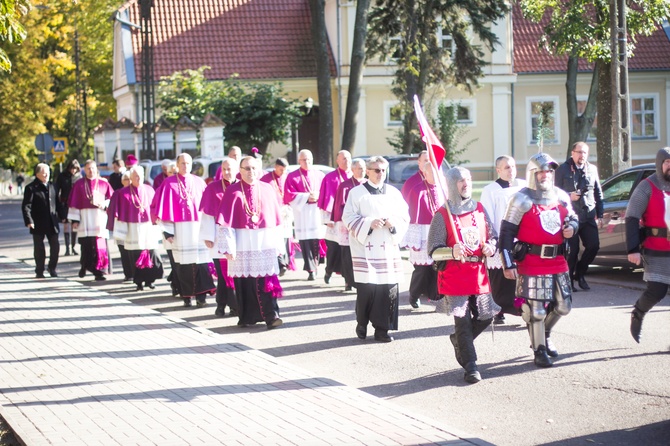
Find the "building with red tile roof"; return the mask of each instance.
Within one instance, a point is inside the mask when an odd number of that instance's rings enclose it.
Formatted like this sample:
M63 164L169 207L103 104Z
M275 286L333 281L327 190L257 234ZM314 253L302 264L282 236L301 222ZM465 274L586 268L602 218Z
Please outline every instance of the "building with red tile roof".
M154 0L153 15L154 49L154 81L180 70L209 66L206 76L210 79L224 79L235 73L245 80L262 82L281 81L291 97L298 99L317 98L315 52L310 32L311 22L308 0ZM487 53L488 65L474 95L448 85L437 86L425 99L426 112L434 115L438 102L458 105L460 123L469 130L462 143L477 138L466 155L475 176L492 178L495 157L511 153L520 163L537 151L533 127L536 122L534 107L547 101L555 106L554 127L556 137L545 145L545 150L558 159L565 157L568 133L565 86L566 58L553 56L537 46L542 26L523 19L518 4L514 1L512 11L506 20L491 26L501 42L494 53ZM652 36L638 38L634 56L629 61L630 74L629 79L633 111L632 117L648 124L633 139L635 161L647 160L661 146L670 145L670 30L660 27ZM369 59L365 70L359 107L359 121L354 155L394 153L387 140L399 129L399 122L394 119L393 111L397 100L391 93L394 65ZM124 117L140 122L141 50L138 0L130 0L119 9L115 19L114 93L117 100L117 119ZM355 2L326 2L326 19L330 48L335 134L333 146L338 151L347 93L350 53L355 15ZM579 64L578 93L585 101L591 78L590 65L583 61ZM274 156L285 156L286 146L270 147ZM591 141L593 154L596 141ZM318 120L309 125L318 127Z

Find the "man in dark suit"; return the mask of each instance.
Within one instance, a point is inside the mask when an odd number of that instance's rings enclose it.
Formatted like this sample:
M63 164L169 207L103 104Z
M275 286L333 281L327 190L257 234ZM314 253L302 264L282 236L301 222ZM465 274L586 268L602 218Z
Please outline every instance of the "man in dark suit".
M61 204L57 198L53 184L49 182L50 170L49 165L40 163L35 167L35 180L25 187L24 198L22 204L22 210L25 224L29 229L33 237L36 278L44 278L44 270L46 254L44 241L46 235L50 248L50 256L47 270L51 277L57 277L56 269L59 255L59 212Z

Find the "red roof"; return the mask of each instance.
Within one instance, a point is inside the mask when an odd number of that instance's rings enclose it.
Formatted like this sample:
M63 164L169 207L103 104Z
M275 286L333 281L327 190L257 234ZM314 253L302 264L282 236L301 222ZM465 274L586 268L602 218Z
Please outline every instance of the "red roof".
M538 44L542 31L543 26L548 22L548 15L538 24L525 19L517 2L513 2L514 72L519 73L546 73L565 72L567 68L567 56L556 57L552 55L545 49L539 49ZM633 57L629 58L628 65L631 71L652 70L670 70L670 40L661 26L650 36L639 36ZM592 66L583 60L579 60L579 71L590 71Z
M243 79L316 78L316 58L310 30L311 20L308 0L153 0L152 17L154 48L154 79L187 69L196 69L205 65L212 68L204 73L208 79L225 79L236 73ZM139 29L132 29L132 42L137 78L141 82L141 35ZM127 10L130 23L141 24L139 0L129 0L120 10ZM331 76L336 74L334 59L331 52Z

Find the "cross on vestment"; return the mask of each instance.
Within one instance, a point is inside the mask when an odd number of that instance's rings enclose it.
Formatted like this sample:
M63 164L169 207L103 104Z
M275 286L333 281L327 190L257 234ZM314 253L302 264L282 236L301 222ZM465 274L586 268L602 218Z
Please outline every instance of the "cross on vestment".
M369 249L367 250L371 250L373 246L369 241L368 244L365 246Z

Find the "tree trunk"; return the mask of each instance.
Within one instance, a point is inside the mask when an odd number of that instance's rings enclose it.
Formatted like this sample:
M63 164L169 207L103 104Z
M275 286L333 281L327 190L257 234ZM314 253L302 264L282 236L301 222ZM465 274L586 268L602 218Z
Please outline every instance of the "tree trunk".
M325 0L310 0L311 24L312 35L316 53L317 77L319 116L319 143L314 154L315 162L322 164L331 164L333 156L333 117L329 50L327 34L325 22Z
M595 65L586 106L582 114L579 114L577 102L577 94L578 58L571 56L568 60L567 74L566 79L566 91L569 133L569 137L566 156L566 159L570 158L572 145L579 141L586 141L596 116L599 79L599 64Z
M604 179L610 177L613 172L613 161L611 149L612 143L612 114L611 91L611 62L596 61L599 66L598 111L597 144L597 162L600 178Z
M352 48L351 62L350 67L349 83L341 149L350 151L353 155L356 137L360 95L360 87L362 83L365 58L365 43L367 34L368 12L369 12L370 0L357 0L356 15Z

